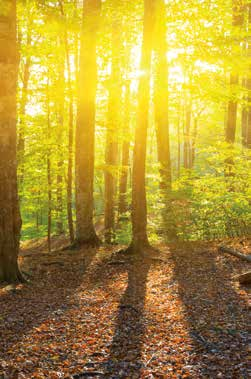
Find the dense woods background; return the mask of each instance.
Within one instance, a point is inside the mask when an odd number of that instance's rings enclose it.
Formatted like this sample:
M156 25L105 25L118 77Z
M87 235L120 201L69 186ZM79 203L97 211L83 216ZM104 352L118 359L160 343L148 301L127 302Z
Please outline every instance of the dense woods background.
M251 201L251 0L0 0L0 379L11 379L150 378L241 378L249 377L248 359L251 350L248 332L250 271L244 272L250 263Z
M76 215L74 159L92 159L92 149L76 126L78 97L82 103L81 112L94 94L97 80L95 129L94 220L98 232L108 241L128 243L130 239L130 220L132 177L132 161L135 129L137 122L139 104L142 110L141 119L149 110L149 124L147 133L146 184L148 211L148 227L150 240L209 239L250 233L250 183L250 157L251 135L250 100L250 4L246 1L156 1L157 9L150 32L152 56L149 106L145 109L138 97L138 86L147 71L140 66L143 24L143 1L120 1L86 2L82 22L82 1L18 1L18 42L20 50L18 89L18 181L23 226L22 239L69 232L73 241ZM80 173L83 188L88 186L88 167L82 162ZM89 207L83 205L83 218ZM93 69L97 63L97 79ZM76 147L80 156L74 154ZM91 208L91 200L86 199Z

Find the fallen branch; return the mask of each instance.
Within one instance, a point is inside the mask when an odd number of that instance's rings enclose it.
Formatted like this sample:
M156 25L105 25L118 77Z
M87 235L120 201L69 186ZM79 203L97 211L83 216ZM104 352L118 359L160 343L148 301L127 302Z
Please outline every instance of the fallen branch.
M128 262L120 260L110 260L112 261L108 262L108 265L122 265Z
M89 378L91 377L104 376L104 373L103 372L95 371L86 371L79 374L76 374L71 377L74 379L80 379L85 377L89 377Z
M247 272L246 272L242 274L236 276L232 279L238 280L240 284L251 284L251 271Z
M220 246L219 249L220 252L228 253L229 254L246 261L251 262L251 255L246 255L232 248L225 246Z

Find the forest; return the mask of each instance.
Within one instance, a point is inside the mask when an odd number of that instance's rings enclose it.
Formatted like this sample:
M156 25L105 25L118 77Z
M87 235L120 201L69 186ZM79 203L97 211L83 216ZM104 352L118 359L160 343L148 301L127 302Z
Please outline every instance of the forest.
M248 326L250 314L251 254L251 0L0 0L0 379L161 378L199 378L246 379L251 374L249 363L251 348Z

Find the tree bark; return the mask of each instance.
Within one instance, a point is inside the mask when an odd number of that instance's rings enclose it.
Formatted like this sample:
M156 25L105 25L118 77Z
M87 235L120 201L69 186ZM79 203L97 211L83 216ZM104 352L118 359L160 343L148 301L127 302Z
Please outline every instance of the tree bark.
M191 100L190 100L187 106L187 108L185 114L184 136L184 168L189 169L191 168L191 164L190 160L191 154L191 121L192 109L192 105Z
M123 138L124 138L122 146L122 165L120 177L119 192L119 208L118 210L120 216L128 210L128 206L126 198L127 194L128 173L129 161L130 145L130 141L128 136L130 133L130 95L130 82L128 81L125 86L124 105L124 110L123 133Z
M96 54L97 36L97 30L100 22L101 0L85 0L83 7L83 18L81 42L80 65L79 81L80 85L78 97L77 119L76 132L76 227L76 244L86 244L95 245L99 243L94 227L93 217L94 203L93 195L94 179L94 164L95 142L95 120L96 98L97 72Z
M69 234L71 245L74 241L74 227L73 222L72 201L73 193L72 189L73 177L73 149L74 129L73 125L74 113L74 107L73 109L74 104L72 84L72 77L70 61L70 55L67 29L65 29L64 34L64 43L66 58L66 67L68 74L68 80L69 102L69 108L68 139L68 155L67 178L67 217ZM65 17L63 4L61 1L59 2L61 14L64 18ZM76 60L76 72L78 71L77 58ZM76 0L74 4L76 12ZM77 50L74 54L77 55Z
M226 124L225 131L225 140L229 145L230 152L228 157L225 161L225 177L234 177L234 158L231 149L232 145L235 143L235 139L237 123L237 107L238 105L236 97L236 92L235 88L239 82L239 74L236 70L232 70L230 74L230 82L231 98L228 103L227 106ZM236 28L240 28L244 21L243 16L243 7L242 0L233 0L232 5L232 26L236 34ZM227 183L229 187L229 191L231 192L233 191L233 187L231 183Z
M251 149L251 63L249 66L249 74L247 80L246 78L246 82L248 93L248 98L247 121L245 137L246 137L245 142L245 146L250 149ZM248 36L247 55L249 62L251 59L251 3L249 3L248 6Z
M165 191L171 189L171 163L170 152L169 129L168 104L169 91L168 90L168 64L167 59L166 22L166 6L164 0L158 0L156 7L156 21L154 45L156 53L156 60L157 65L156 70L154 103L155 111L155 118L157 141L158 160L160 167L160 188Z
M23 73L22 88L22 92L20 101L19 116L20 114L19 127L18 139L17 148L17 152L19 171L19 180L21 186L24 180L24 167L25 145L25 120L26 108L28 97L28 88L30 75L31 61L31 56L28 54L25 61ZM27 31L27 40L26 45L28 49L31 45L31 24Z
M251 255L247 255L243 254L236 250L232 248L225 246L220 246L219 250L222 252L224 252L232 255L236 257L246 261L251 262Z
M239 81L239 74L233 70L230 75L230 87L233 94L232 98L228 101L227 115L225 135L225 139L227 143L232 144L235 142L236 127L237 121L237 101L235 98L235 91L234 87L238 85ZM233 29L240 28L244 21L243 14L243 0L233 0L232 5L232 25Z
M143 73L139 80L138 95L138 106L137 123L135 133L135 139L133 155L132 189L132 241L128 250L139 254L144 252L144 249L150 247L147 235L147 204L146 199L145 176L146 154L147 139L148 119L150 95L150 86L151 62L153 43L154 24L155 12L155 0L144 0L143 40L142 44L141 61L141 72Z
M115 206L116 188L117 176L118 154L118 134L117 132L120 124L119 119L121 100L121 83L120 62L119 51L121 47L120 25L114 20L112 30L112 66L110 80L108 114L108 122L106 134L106 141L105 162L106 166L105 175L105 213L104 211L105 219L105 242L109 243L113 242L115 235Z
M47 89L47 146L48 144L47 153L47 199L48 203L47 208L47 242L48 250L50 253L51 249L51 243L52 221L52 187L51 166L51 128L50 111L50 107L49 86L49 78L48 76Z
M58 65L58 74L59 74L57 86L57 97L58 95L57 104L57 150L58 154L57 167L57 178L56 201L56 212L57 216L56 223L56 231L59 236L64 233L63 226L63 171L64 167L63 158L63 142L64 120L64 105L65 77L65 65L64 54L60 54ZM59 46L63 48L64 39L60 37L58 40Z
M18 64L18 52L16 38L16 1L11 0L7 9L7 13L2 14L0 9L0 110L0 281L15 282L22 281L22 276L18 267L18 258L21 222L19 207L17 187L16 130L16 95Z
M237 120L237 101L233 99L232 99L228 102L227 119L225 137L226 142L233 144L235 141L236 128ZM237 74L231 73L230 78L230 86L233 90L235 88L234 87L238 85L239 78Z

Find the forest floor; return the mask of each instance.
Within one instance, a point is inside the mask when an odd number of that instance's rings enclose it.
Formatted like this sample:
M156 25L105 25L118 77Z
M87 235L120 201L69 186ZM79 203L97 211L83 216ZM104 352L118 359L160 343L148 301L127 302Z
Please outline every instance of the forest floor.
M119 247L102 247L98 249L82 249L78 251L60 251L47 253L44 244L29 243L24 246L20 258L21 267L32 274L31 283L15 287L0 287L0 379L47 378L192 378L249 378L248 363L251 353L248 343L248 324L250 320L249 288L239 285L233 276L247 270L249 264L217 251L217 243L174 243L168 246L160 245L160 258L117 258L111 254ZM245 252L251 249L251 241L237 241L228 241ZM62 240L54 243L54 248L59 247Z

